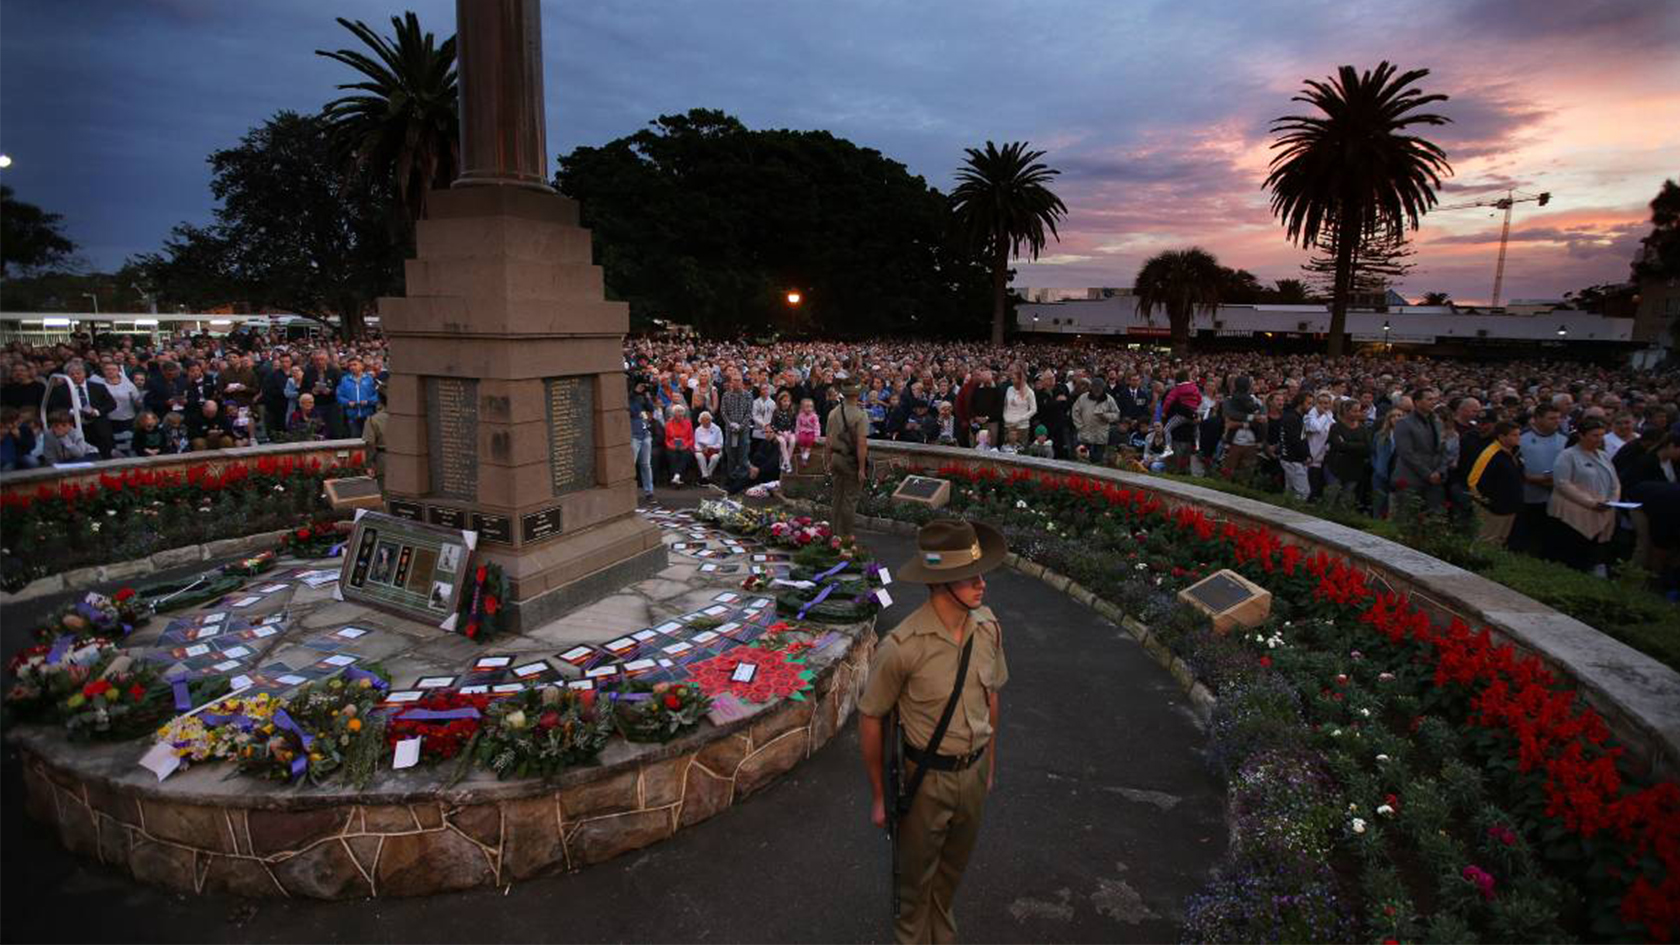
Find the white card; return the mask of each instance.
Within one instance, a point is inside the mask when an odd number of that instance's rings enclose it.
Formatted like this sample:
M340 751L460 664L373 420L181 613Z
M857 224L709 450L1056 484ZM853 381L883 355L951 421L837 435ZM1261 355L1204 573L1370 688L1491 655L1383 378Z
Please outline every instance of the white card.
M641 672L653 669L657 665L655 660L651 659L640 659L624 664L624 670L628 673L634 673Z
M279 631L272 626L265 625L256 627L252 630L253 635L259 638L265 638L277 634Z
M718 571L718 565L714 563L703 564L699 569L702 572L709 573Z
M619 670L616 665L611 665L599 667L586 671L586 677L593 679L609 677L618 674Z
M663 634L670 634L682 628L682 622L672 621L659 625L653 629Z
M333 666L339 667L348 666L357 661L357 657L346 654L336 654L326 658L323 662Z
M256 592L262 594L269 594L284 590L288 585L281 583L272 584L256 589Z
M729 612L730 608L722 603L714 606L707 608L701 612L707 616L718 616Z
M406 691L395 691L386 696L384 701L388 703L398 704L418 701L423 697L424 693L416 690L410 690Z
M485 657L478 660L475 665L475 669L480 670L493 669L505 667L510 665L513 657L505 656L497 657Z
M308 681L306 678L293 674L287 674L279 677L276 681L282 684L290 686L300 685Z
M210 647L206 644L197 644L186 648L184 652L187 657L196 657L209 653Z
M522 677L526 677L538 674L549 667L547 663L540 661L513 668L512 672L517 676Z
M715 597L714 601L725 603L732 603L738 601L742 595L734 592L723 592Z
M219 672L225 673L237 669L241 666L240 662L236 660L227 660L220 663L215 664L212 668Z
M659 658L657 661L659 666L666 669L674 668L675 663L669 659Z
M259 621L259 625L266 626L279 623L285 619L285 613L276 613L263 618Z
M458 690L462 694L488 694L491 688L487 685L471 685L462 687Z
M567 687L574 690L586 691L595 689L593 681L585 679L571 681L567 683Z
M227 617L227 613L220 612L208 615L202 618L201 623L206 626L219 623Z
M717 629L718 634L728 635L740 629L742 624L738 622L731 622L720 625Z
M687 543L683 542L673 543L670 547L676 550L682 550L688 547Z
M525 690L525 684L518 682L511 682L509 683L499 684L492 687L492 692L500 694L518 692Z
M453 684L455 678L447 676L442 677L421 677L415 684L416 688L421 689L425 689L446 688Z
M632 638L639 642L644 642L659 635L654 629L645 629L632 635Z
M236 608L243 608L262 601L262 596L248 596L234 602L230 605Z
M223 651L222 655L229 658L241 658L250 655L251 651L247 647L241 646L234 646Z
M736 667L731 676L731 681L744 683L751 682L755 676L758 668L757 664L751 663L740 663Z
M180 767L182 761L169 743L160 742L155 744L139 759L139 764L154 773L159 783Z
M884 587L875 591L875 596L882 608L886 608L892 606L893 600L890 594Z
M367 630L360 628L351 626L347 626L337 631L335 635L347 639L355 639L367 634Z
M749 606L754 609L761 609L769 605L774 602L769 598L760 597L750 602Z
M716 631L704 631L695 635L692 639L692 643L703 646L707 645L718 638L721 634Z
M246 675L240 675L233 677L230 681L230 687L235 690L246 688L254 684L253 679Z
M885 566L879 567L878 576L883 586L892 584L892 576L889 568Z
M767 554L755 554L751 556L751 560L755 562L766 562L770 559Z
M193 635L193 639L207 639L218 635L222 628L219 624L211 626L199 628Z
M419 760L423 738L415 737L399 741L394 747L393 762L393 768L398 770L414 766Z
M622 651L634 649L637 641L629 637L624 637L605 643L604 647L610 651Z
M587 646L580 646L567 651L560 656L561 659L569 662L581 659L588 656L593 652L591 648Z
M673 655L679 655L694 648L691 644L684 642L678 642L662 648L664 652Z

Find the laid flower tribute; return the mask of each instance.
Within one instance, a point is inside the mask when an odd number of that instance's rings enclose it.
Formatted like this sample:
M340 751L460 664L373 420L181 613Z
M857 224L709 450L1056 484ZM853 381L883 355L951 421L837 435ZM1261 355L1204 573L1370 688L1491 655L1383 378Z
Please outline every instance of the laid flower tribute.
M493 701L489 694L466 694L452 690L430 691L421 699L392 714L385 731L385 740L388 748L394 750L398 742L420 737L420 762L435 763L459 758L479 732L485 712Z
M1218 521L1194 507L1171 507L1153 492L1084 477L946 467L937 474L954 482L951 504L939 514L982 518L1004 530L1016 552L1070 576L1145 624L1219 696L1210 730L1209 763L1229 781L1233 836L1229 858L1206 889L1186 903L1186 941L1396 941L1671 940L1680 935L1680 783L1645 778L1624 756L1603 718L1541 661L1457 620L1441 627L1412 602L1372 584L1367 573L1349 561L1303 551L1268 528ZM1273 592L1269 622L1251 631L1219 635L1172 595L1220 568L1231 568ZM896 479L875 483L860 512L918 520L928 513L889 502Z
M319 520L286 532L281 536L279 553L298 558L318 559L330 556L333 549L344 541L344 537L330 520Z
M267 691L248 696L232 695L197 713L178 715L157 730L156 741L169 745L184 766L226 760L242 760L267 750L274 712L282 706L281 700Z
M791 652L786 648L773 649L759 646L737 647L717 656L692 664L687 668L704 697L713 698L722 693L729 693L747 702L763 704L781 698L797 701L807 701L815 675L800 654Z
M465 637L482 644L504 631L507 617L504 607L508 591L507 581L501 566L492 562L487 562L477 566L469 586L463 589L460 599L460 610L457 625Z
M0 496L0 587L14 592L37 578L78 568L140 558L164 550L295 526L314 517L333 514L323 495L323 481L362 474L365 459L359 451L340 463L271 456L213 467L205 462L180 469L130 469L118 474L104 473L88 484L62 483L55 487L41 486L34 494L8 493Z
M52 644L37 644L21 650L7 662L7 672L14 682L6 692L4 702L9 721L51 721L60 707L92 677L95 667L107 664L118 652L114 642L108 638L94 637L78 641L61 634Z
M479 766L494 772L498 778L549 778L570 767L594 762L614 731L610 713L602 711L593 691L579 692L553 685L523 691L488 705L471 752Z
M384 754L386 721L373 709L382 701L386 680L371 670L359 670L354 674L342 674L307 685L273 708L265 721L234 717L224 723L242 734L248 722L253 738L242 740L235 755L240 772L274 780L322 784L339 777L357 789L370 783ZM220 736L239 740L239 733Z
M878 613L882 606L884 585L879 566L860 558L841 554L837 550L833 555L815 558L816 564L805 564L799 558L789 572L789 581L809 583L808 587L775 584L778 613L800 620L810 620L833 623L845 623L862 621Z
M666 742L693 729L705 716L711 705L711 699L699 685L687 682L675 683L663 681L651 684L630 682L607 694L610 704L613 724L626 739L633 742Z
M219 570L224 574L246 578L257 576L271 569L277 561L277 554L272 551L265 551L256 555L230 562L221 566Z
M122 653L116 653L102 663L84 684L61 702L58 714L67 733L74 740L98 740L121 741L138 738L153 730L181 709L213 699L228 690L226 678L208 677L178 682L167 681L155 665L135 661Z
M36 637L49 644L67 635L73 643L95 638L119 639L126 636L149 619L153 612L151 606L132 588L124 587L109 597L94 593L86 594L83 599L63 608L47 623L37 629Z
M247 580L244 576L228 573L219 568L180 579L141 583L135 588L137 595L146 606L157 612L171 612L212 603L243 587Z

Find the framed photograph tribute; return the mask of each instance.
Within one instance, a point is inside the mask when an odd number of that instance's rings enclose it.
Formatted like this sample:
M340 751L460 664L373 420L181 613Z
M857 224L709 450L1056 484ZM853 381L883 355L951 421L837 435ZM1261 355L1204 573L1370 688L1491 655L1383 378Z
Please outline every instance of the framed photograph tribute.
M366 604L453 631L460 598L471 570L478 535L472 531L450 529L383 513L363 510L358 513L337 584L342 599Z

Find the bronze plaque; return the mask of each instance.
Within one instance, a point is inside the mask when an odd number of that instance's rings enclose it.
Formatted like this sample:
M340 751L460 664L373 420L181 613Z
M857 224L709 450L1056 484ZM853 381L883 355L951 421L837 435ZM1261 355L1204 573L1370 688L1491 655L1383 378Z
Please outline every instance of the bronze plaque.
M473 530L477 532L482 541L492 541L510 545L514 542L512 525L510 517L503 515L488 515L474 512L472 516Z
M405 500L391 499L388 504L390 514L397 517L414 521L422 521L422 507L420 503Z
M477 380L427 376L425 383L431 492L436 495L470 501L476 501L478 484L477 401Z
M1255 595L1248 587L1224 574L1216 573L1198 584L1187 590L1187 594L1215 614L1221 613L1247 600Z
M428 506L429 521L433 524L453 529L466 529L467 513L464 509L440 506Z
M556 506L522 516L522 527L523 541L528 544L558 535L562 529L562 513L560 507Z
M550 463L553 494L557 496L596 485L594 446L594 377L586 375L545 379L545 388L550 447Z
M895 496L900 496L924 500L932 500L943 484L945 480L912 475L905 478L895 492Z

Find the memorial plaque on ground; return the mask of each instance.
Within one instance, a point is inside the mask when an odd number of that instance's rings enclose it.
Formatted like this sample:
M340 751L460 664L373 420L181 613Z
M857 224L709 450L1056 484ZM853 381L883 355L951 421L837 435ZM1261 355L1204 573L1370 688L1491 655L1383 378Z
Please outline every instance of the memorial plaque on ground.
M431 493L436 495L470 501L477 500L478 473L477 409L477 380L443 377L426 377L425 385Z
M383 503L378 481L371 477L350 477L327 481L324 485L332 509L368 508L373 509L381 508Z
M950 490L950 483L946 480L915 475L910 475L905 478L894 492L892 498L896 502L900 502L923 505L935 509L945 506L949 500Z
M452 629L460 597L469 574L476 535L370 511L357 519L341 570L339 588L345 600L358 602Z
M547 378L545 387L550 448L550 465L553 494L557 496L595 485L594 450L594 380L592 376Z
M1190 604L1211 617L1214 631L1222 633L1236 626L1247 627L1258 626L1270 613L1271 593L1230 570L1222 570L1181 591L1178 596L1180 600Z

